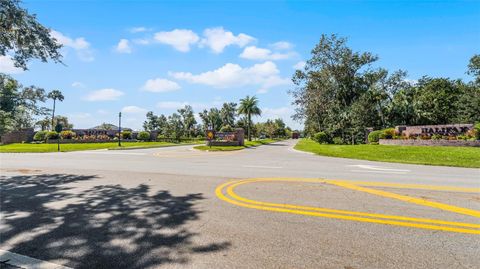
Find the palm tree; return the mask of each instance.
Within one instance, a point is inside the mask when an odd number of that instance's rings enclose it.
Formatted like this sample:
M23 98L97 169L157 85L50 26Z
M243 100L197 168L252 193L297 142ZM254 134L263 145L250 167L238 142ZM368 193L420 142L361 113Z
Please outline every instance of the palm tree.
M64 99L64 97L60 90L54 90L49 93L48 93L47 97L50 99L53 99L53 105L52 118L52 122L51 127L53 130L54 126L53 127L54 122L55 110L56 100L59 100L61 103Z
M240 105L238 109L238 113L246 116L247 118L247 128L248 140L251 141L251 124L252 126L251 116L259 116L261 115L261 111L259 107L258 106L258 99L254 96L251 97L247 95L245 98L240 100Z

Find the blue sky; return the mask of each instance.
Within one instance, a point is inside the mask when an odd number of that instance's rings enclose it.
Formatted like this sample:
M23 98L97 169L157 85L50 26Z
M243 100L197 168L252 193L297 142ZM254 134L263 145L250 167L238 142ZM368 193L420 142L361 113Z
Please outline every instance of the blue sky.
M123 111L125 126L140 129L147 111L169 114L184 104L192 105L196 113L206 107L218 106L227 101L236 101L247 95L257 95L264 115L256 120L280 117L296 129L302 126L290 119L293 109L288 91L292 87L290 79L296 67L301 66L302 61L308 60L310 51L318 41L321 34L336 34L349 38L349 46L358 51L370 51L381 57L377 64L390 70L402 69L408 71L408 78L414 80L424 75L471 79L465 73L469 58L480 51L480 1L240 1L170 1L24 1L23 5L32 13L36 13L40 22L54 30L53 35L64 44L64 65L34 61L29 64L29 71L21 72L10 67L8 58L0 57L0 71L9 73L25 85L35 84L48 90L59 89L65 94L65 101L57 106L57 113L68 116L77 128L91 127L104 122L116 123L118 111Z

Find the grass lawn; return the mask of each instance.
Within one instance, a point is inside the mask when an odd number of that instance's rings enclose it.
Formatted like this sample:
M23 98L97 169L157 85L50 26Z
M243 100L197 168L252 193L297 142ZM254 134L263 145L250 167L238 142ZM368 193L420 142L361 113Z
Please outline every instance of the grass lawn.
M179 145L183 143L156 142L122 142L122 147L118 147L118 142L109 142L107 143L86 143L64 144L60 144L60 148L62 152L73 151L87 150L104 149L119 149L138 148L161 147ZM44 144L14 143L16 144L0 145L0 152L7 153L14 153L37 152L57 152L57 144Z
M258 146L273 143L281 140L273 139L261 139L263 140L245 141L245 146L212 146L212 147L204 145L194 147L195 149L207 151L231 151L244 149L246 148Z
M308 139L302 139L296 144L295 149L314 153L320 155L333 157L337 157L378 161L417 164L464 167L480 168L480 148L470 147L456 147L434 146L407 146L385 145L324 145Z

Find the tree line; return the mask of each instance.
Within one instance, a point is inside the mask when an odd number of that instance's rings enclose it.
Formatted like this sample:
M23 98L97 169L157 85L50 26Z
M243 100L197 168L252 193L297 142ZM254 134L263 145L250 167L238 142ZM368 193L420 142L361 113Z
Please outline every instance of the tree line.
M292 79L295 86L290 92L294 99L293 104L296 108L293 118L304 122L306 135L312 135L321 131L326 133L330 138L340 139L345 143L360 143L364 141L366 128L382 129L399 125L416 125L462 123L472 123L480 121L480 55L473 55L467 67L467 73L474 77L473 81L466 82L459 79L439 78L424 76L417 81L411 81L407 79L407 72L402 70L391 72L384 68L373 67L379 57L369 52L356 52L347 46L347 39L336 35L322 35L319 42L311 52L311 57L302 70L296 70Z
M260 122L253 124L252 116L261 116L261 110L258 105L258 99L254 96L248 96L240 100L239 104L232 102L225 102L220 109L213 107L209 109L205 109L198 114L201 122L197 122L193 109L190 105L186 105L170 115L166 116L164 114L156 115L153 111L149 111L146 115L146 119L143 125L144 131L158 131L160 136L170 138L191 137L203 137L206 131L210 130L228 132L234 131L235 128L244 128L247 132L247 137L250 141L253 136L258 137L265 136L270 138L290 135L292 130L286 126L282 119L268 120L264 123Z

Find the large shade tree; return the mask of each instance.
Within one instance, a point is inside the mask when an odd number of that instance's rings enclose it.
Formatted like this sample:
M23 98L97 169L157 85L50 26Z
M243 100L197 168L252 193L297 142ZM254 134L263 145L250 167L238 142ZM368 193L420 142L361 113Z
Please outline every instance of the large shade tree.
M61 57L60 50L62 46L56 39L52 37L49 29L41 24L37 20L36 15L27 13L29 12L20 6L20 1L16 0L0 0L0 55L10 57L13 61L15 66L26 70L28 61L32 59L39 59L45 63L49 58L55 62L61 62Z
M240 100L240 104L238 109L238 113L242 115L245 115L247 119L247 128L248 140L251 141L251 138L252 116L260 116L261 114L261 110L258 106L258 99L254 96L246 96L246 97Z

